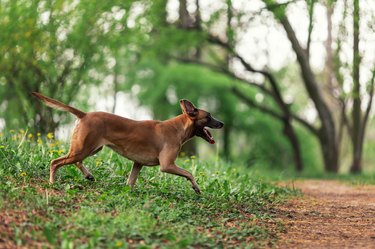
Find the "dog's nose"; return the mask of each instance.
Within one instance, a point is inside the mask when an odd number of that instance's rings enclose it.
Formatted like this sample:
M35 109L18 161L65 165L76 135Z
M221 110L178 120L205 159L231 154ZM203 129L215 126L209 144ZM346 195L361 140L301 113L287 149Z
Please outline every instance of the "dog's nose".
M220 121L219 128L221 128L225 125L223 124L225 123L221 122Z

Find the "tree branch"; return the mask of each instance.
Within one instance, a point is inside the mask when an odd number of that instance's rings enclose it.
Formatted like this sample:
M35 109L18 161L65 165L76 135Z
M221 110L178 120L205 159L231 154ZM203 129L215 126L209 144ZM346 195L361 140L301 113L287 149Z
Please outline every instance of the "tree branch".
M275 100L285 115L289 115L290 116L301 124L305 127L315 135L318 135L318 130L313 126L303 119L290 112L289 108L283 100L281 94L281 92L279 88L276 80L272 74L265 70L258 70L253 67L241 56L235 51L227 44L218 38L213 35L209 36L209 41L224 48L228 50L232 53L235 58L239 59L241 63L245 68L247 70L254 73L258 73L262 75L267 78L271 85L273 90L271 93Z
M304 119L300 117L293 113L291 113L292 118L303 126L307 129L313 134L316 136L319 136L319 132L318 129L309 123Z
M264 7L269 10L273 10L281 7L285 8L286 7L290 4L293 3L300 1L298 0L292 0L282 3L271 3L267 4L267 7Z
M237 97L250 106L251 106L281 121L283 121L289 117L284 116L269 108L258 104L247 96L242 93L238 88L234 87L232 87L232 91ZM315 127L310 124L305 120L293 113L289 113L292 118L306 128L315 135L318 136L318 131Z
M336 140L335 136L337 135L336 132L333 118L330 110L323 97L309 62L306 56L305 50L301 46L291 25L287 17L283 16L280 20L280 22L283 26L288 38L297 57L298 62L301 70L301 75L303 79L304 85L307 91L309 96L313 102L318 113L319 118L322 126L320 130L324 133L320 133L320 138L324 138L331 143ZM335 145L331 145L336 149Z
M257 83L249 81L238 76L228 70L227 68L221 67L208 63L192 59L176 57L170 57L173 59L180 62L184 63L188 63L201 65L213 71L220 73L222 73L232 78L250 86L256 87L257 88L263 93L274 98L274 95L272 91L271 91L262 84Z
M307 0L309 16L308 34L308 36L306 48L306 54L308 59L310 58L310 54L311 36L313 28L313 20L314 8L315 0Z
M374 92L375 76L375 68L374 68L372 73L372 77L370 81L370 85L369 100L365 113L364 119L362 125L362 129L365 129L366 125L368 121L369 116L372 106Z
M209 35L209 41L226 49L233 54L234 57L238 59L245 68L248 71L261 74L268 79L274 91L273 95L276 97L276 101L280 104L284 103L282 99L281 94L276 81L272 74L267 71L263 70L258 70L256 69L251 65L241 56L235 51L226 43L216 37L211 35L210 37ZM284 108L286 107L285 105Z
M241 91L237 88L236 87L232 87L232 92L241 100L248 105L253 107L261 111L262 112L266 113L271 116L282 121L284 120L284 117L275 111L265 106L260 105L248 97Z

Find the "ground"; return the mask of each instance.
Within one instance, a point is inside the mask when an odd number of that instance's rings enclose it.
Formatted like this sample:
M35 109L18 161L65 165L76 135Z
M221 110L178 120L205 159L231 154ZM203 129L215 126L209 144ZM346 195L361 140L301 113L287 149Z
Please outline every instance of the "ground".
M360 186L352 185L333 180L303 180L287 183L288 186L300 189L304 195L292 199L278 208L277 213L281 222L286 225L284 231L280 234L276 248L375 248L375 186Z
M50 161L62 155L69 145L54 140L52 136L26 136L25 131L13 132L0 139L0 248L182 248L342 248L375 248L375 186L349 184L348 181L375 183L371 175L340 177L348 183L330 180L300 180L281 184L290 188L277 186L280 181L275 184L255 170L216 160L201 160L195 157L180 157L177 164L192 172L203 191L201 195L196 194L185 179L160 172L156 166L142 171L135 188L131 189L126 183L132 163L111 150L107 149L85 161L86 166L94 173L96 181L87 181L73 165L60 169L54 186L48 183ZM302 195L294 189L301 189Z

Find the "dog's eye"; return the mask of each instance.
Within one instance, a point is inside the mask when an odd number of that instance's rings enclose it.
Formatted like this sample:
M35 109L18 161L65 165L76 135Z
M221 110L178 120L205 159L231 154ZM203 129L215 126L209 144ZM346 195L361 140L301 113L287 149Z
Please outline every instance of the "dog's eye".
M212 120L211 116L208 116L206 117L207 121L208 122Z

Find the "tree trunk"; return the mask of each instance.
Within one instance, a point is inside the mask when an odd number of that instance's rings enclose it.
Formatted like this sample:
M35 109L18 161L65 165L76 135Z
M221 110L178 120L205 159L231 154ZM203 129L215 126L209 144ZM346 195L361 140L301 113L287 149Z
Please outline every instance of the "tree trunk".
M179 9L179 24L181 28L185 29L191 27L193 27L193 22L191 17L187 9L187 1L185 0L180 0L179 3L180 4Z
M223 133L223 153L225 158L228 159L230 158L230 134L232 127L230 124L226 123L224 126Z
M181 152L185 154L185 155L190 157L191 156L197 155L197 151L196 140L194 139L190 139L192 140L187 141L183 146L181 149Z
M333 8L331 4L327 4L326 8L327 14L326 12L327 24L327 39L325 43L326 56L325 65L325 73L327 86L328 86L331 92L334 88L333 84L334 80L333 65L333 60L332 39L332 22Z
M301 75L308 94L315 106L321 123L320 133L319 139L323 154L325 170L331 172L338 172L338 149L336 135L336 130L333 118L333 116L324 100L317 83L304 49L300 45L295 33L290 24L286 16L283 16L280 20L292 45L292 47L296 54L298 63L299 63L301 71Z
M362 170L361 160L362 154L362 142L361 135L363 126L362 125L362 120L360 88L360 65L359 42L359 22L360 18L359 13L359 0L354 0L353 19L353 86L353 91L352 95L353 101L352 120L353 124L352 135L353 159L351 167L350 172L355 173L360 173Z
M180 0L179 3L179 27L183 29L194 28L198 30L201 28L200 9L198 0L196 2L197 9L195 13L195 23L192 17L189 13L187 9L187 0ZM185 143L181 150L184 153L188 156L192 156L197 154L197 149L196 140L192 139ZM193 52L189 51L181 55L186 58L192 57L196 59L196 60L200 60L201 56L201 49L198 45Z
M326 55L325 68L326 84L331 94L334 90L333 56L332 45L332 23L333 7L331 3L327 3L327 11L326 15L327 21L327 39L325 43ZM322 151L324 159L325 165L330 165L335 167L328 167L326 166L326 170L332 172L336 172L340 169L338 168L339 164L339 147L341 139L342 119L339 119L339 124L340 126L336 136L335 140L335 142L331 141L327 141L323 138L322 142L330 144L331 149L328 148L324 149L330 151ZM328 101L328 105L332 108L337 109L336 102L333 103ZM332 119L334 115L332 112ZM321 149L323 150L324 145ZM342 114L345 115L345 113Z
M279 105L279 106L283 111L282 115L264 106L259 105L254 101L246 96L240 91L236 88L232 89L233 93L240 99L249 106L258 109L258 110L271 116L276 119L280 120L284 124L283 133L285 135L289 142L293 151L293 158L295 167L298 172L301 172L303 169L303 162L301 154L300 145L298 138L291 123L292 118L293 118L285 103L282 100L278 87L275 87L274 91L276 91L274 95L277 100L276 101ZM275 84L275 80L271 76L273 84Z
M362 151L363 143L358 144L358 145L353 153L353 157L352 164L350 171L352 173L361 173L362 169Z
M338 164L338 150L336 141L331 139L331 137L326 135L326 130L322 129L321 128L321 132L319 136L319 140L323 157L324 167L325 165L325 171L335 173L337 173L339 169Z
M112 113L115 113L117 102L117 94L119 86L118 79L118 74L119 76L118 69L118 62L117 60L114 69L113 78L114 76L113 83L113 100Z
M290 144L292 148L293 152L293 158L295 166L295 168L298 172L302 172L303 168L303 161L302 161L300 145L298 138L292 126L289 118L284 120L284 128L283 132L286 137L287 137Z

